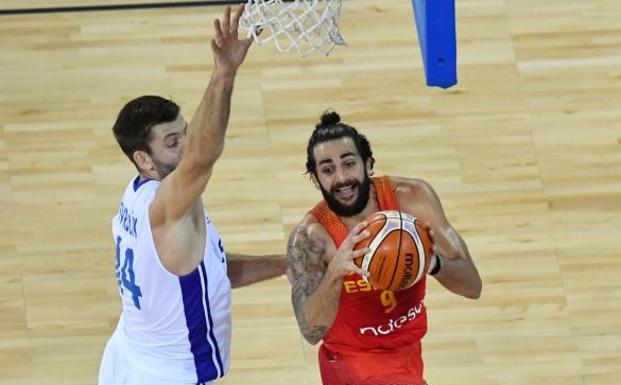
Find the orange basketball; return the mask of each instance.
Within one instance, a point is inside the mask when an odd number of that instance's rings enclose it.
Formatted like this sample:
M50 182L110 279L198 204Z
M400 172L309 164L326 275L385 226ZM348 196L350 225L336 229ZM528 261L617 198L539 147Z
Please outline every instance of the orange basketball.
M420 280L427 272L431 258L432 244L426 229L416 218L409 214L397 211L381 211L371 215L367 220L368 224L366 228L370 233L370 237L356 244L354 250L370 247L370 252L365 255L354 260L355 264L370 273L369 277L365 277L375 288L396 291L410 287Z

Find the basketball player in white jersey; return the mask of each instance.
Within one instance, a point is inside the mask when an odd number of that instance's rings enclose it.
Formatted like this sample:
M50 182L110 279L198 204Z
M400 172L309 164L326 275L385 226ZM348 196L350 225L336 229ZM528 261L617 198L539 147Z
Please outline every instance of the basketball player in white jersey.
M230 254L225 255L220 236L205 212L201 198L212 173L213 167L222 152L229 115L234 78L251 44L251 39L239 39L237 30L243 6L231 17L231 9L227 7L222 21L215 20L215 36L210 42L215 61L215 68L206 91L191 121L188 125L174 102L155 96L145 96L134 99L121 110L113 129L119 145L138 170L138 175L130 181L122 198L119 211L113 220L113 233L116 244L116 273L123 309L117 328L106 345L100 368L99 385L162 385L207 384L226 373L229 365L229 351L231 334L230 303L231 286L235 287L284 274L286 264L284 256L254 257Z

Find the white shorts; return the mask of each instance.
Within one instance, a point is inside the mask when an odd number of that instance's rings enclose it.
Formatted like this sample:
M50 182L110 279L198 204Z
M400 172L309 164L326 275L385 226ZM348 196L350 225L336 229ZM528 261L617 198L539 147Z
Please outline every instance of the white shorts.
M163 380L141 370L131 363L127 357L127 353L121 348L114 333L107 343L105 347L101 362L98 384L101 385L210 385L214 382L208 382L197 384L196 382L190 383L171 382L170 380Z

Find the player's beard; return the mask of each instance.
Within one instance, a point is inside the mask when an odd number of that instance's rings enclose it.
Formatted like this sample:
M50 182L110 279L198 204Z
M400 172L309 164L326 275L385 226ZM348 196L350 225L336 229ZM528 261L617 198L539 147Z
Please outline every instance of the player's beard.
M355 180L334 186L333 191L334 191L346 185L354 184L357 191L357 196L355 201L350 205L343 205L336 199L334 193L327 191L320 185L320 189L325 200L329 208L336 214L343 217L351 217L363 211L368 202L370 194L370 187L371 181L366 171L362 182Z
M153 159L153 161L154 165L159 177L159 180L162 180L175 169L177 165L175 164L171 164L159 161L155 159Z

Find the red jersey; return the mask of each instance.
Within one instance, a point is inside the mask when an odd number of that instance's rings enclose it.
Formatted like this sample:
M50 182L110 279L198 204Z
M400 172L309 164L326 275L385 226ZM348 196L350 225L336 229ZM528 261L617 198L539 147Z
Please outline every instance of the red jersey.
M335 321L324 337L323 342L330 351L343 353L370 350L398 349L420 341L427 331L427 315L423 301L425 294L426 276L410 288L399 291L387 291L374 288L357 273L350 273L344 280ZM349 233L346 227L336 214L329 209L325 201L321 201L309 212L326 229L338 248ZM380 210L400 210L395 196L394 187L388 176L371 178L377 197L377 203Z

